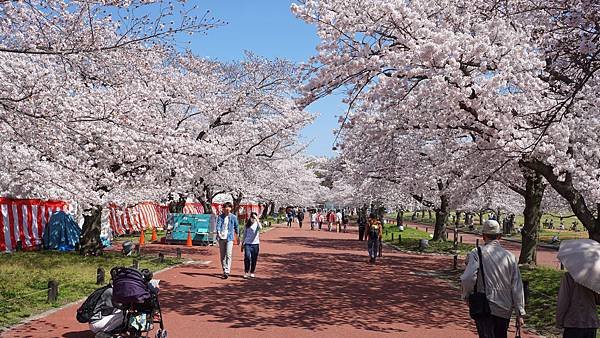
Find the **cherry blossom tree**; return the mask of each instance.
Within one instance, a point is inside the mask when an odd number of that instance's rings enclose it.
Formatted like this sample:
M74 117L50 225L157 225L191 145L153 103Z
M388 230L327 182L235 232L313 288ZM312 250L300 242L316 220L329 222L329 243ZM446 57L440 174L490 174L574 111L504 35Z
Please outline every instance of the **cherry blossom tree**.
M363 1L306 1L292 6L292 10L302 19L316 26L320 37L319 54L307 68L306 102L310 102L339 88L348 88L348 104L366 104L372 112L390 110L398 116L392 123L405 127L458 130L472 135L472 142L489 144L501 155L537 173L526 177L542 175L555 190L568 201L574 212L590 232L590 237L600 240L600 225L593 206L599 200L597 147L596 139L598 124L595 115L598 93L598 32L597 27L599 20L597 4L592 1L555 0L543 3L531 2L441 1L384 2L379 0Z

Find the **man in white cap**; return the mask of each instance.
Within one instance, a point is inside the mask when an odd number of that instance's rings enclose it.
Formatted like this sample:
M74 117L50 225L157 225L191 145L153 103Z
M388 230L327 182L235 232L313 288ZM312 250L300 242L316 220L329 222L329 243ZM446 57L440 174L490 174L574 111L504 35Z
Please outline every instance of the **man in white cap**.
M481 273L479 255L477 248L472 250L467 257L467 266L461 277L462 293L463 298L467 299L474 291L485 293L489 306L490 313L479 317L475 320L479 337L492 338L507 338L507 332L513 308L516 312L519 324L523 325L523 316L525 315L523 286L519 269L514 255L500 246L499 240L502 234L500 226L496 220L486 220L483 225L482 235L485 243L481 250L481 254L483 266L483 274Z

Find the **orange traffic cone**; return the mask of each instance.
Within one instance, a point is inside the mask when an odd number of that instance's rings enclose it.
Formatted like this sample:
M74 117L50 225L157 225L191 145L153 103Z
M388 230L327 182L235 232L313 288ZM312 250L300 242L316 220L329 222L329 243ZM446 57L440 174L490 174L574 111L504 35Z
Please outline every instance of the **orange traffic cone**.
M157 241L157 232L155 227L153 227L152 232L151 238L151 242L153 242Z
M145 244L145 234L144 230L142 230L140 236L139 241L139 245L142 246Z
M191 232L192 231L188 230L188 236L186 242L186 247L192 247L192 241Z

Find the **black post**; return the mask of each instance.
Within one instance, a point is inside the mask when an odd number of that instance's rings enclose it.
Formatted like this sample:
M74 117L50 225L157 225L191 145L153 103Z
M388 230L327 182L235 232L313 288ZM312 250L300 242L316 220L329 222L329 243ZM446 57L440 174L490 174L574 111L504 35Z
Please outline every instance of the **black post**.
M133 265L132 267L136 269L139 269L139 261L137 259L133 259Z
M530 290L529 287L529 280L523 280L523 285L524 295L525 303L527 306L528 302Z
M401 234L399 234L398 239L398 240L399 245L402 241Z
M393 242L394 238L394 233L392 233L391 235L391 239Z
M159 263L164 263L164 254L161 252L160 251L158 255L159 261Z
M454 255L453 260L453 269L457 270L455 269L457 269L458 260L458 256L456 255Z
M479 239L476 239L476 247L479 247Z
M105 271L103 268L99 267L97 270L97 277L96 284L99 285L104 284L105 282Z
M428 228L426 226L425 230L427 234L428 232Z
M177 258L180 259L182 254L181 249L182 248L177 248L176 251Z
M58 293L58 282L55 280L49 280L48 283L48 290L47 301L48 303L57 301Z
M463 236L460 236L460 242L462 245L463 241Z

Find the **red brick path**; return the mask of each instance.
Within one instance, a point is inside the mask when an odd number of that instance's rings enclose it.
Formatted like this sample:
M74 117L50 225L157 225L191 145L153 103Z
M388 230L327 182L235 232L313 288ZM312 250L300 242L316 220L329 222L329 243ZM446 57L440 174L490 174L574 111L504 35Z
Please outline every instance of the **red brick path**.
M221 280L216 247L185 249L184 256L211 263L180 266L159 274L162 290L160 296L169 337L336 337L475 337L474 324L467 315L467 307L459 298L459 290L448 282L436 277L439 271L450 269L452 262L451 257L412 255L386 250L375 267L367 263L366 243L357 241L355 233L339 234L294 228L277 227L261 236L261 245L256 280L243 280L243 259L239 247L235 247L232 275L228 280ZM7 332L2 337L48 337L93 338L86 325L75 322L75 305ZM172 256L176 247L151 245L144 247L146 251L169 251Z

